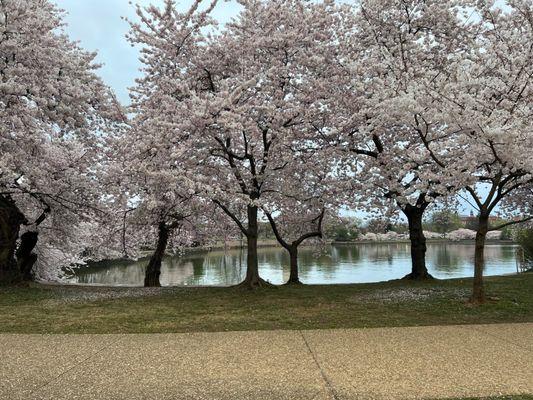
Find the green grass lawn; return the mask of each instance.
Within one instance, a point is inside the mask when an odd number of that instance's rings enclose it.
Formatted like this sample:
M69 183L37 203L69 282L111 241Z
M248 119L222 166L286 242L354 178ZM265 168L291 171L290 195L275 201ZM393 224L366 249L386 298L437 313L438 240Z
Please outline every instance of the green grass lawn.
M487 293L491 300L483 306L471 306L466 302L471 290L471 279L440 280L429 282L393 281L373 284L284 286L253 291L234 288L107 288L35 285L28 287L0 288L0 332L23 333L145 333L243 330L348 328L516 322L533 322L533 272L519 275L486 278Z

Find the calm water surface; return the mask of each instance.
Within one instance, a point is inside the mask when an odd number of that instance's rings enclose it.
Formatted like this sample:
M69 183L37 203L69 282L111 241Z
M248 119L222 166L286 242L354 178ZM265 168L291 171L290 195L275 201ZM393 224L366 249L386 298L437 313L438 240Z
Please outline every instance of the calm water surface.
M410 272L410 246L404 242L390 244L355 244L330 246L325 254L317 256L311 248L301 248L299 253L300 279L305 283L313 284L375 282L400 278ZM238 283L244 278L246 267L246 250L233 249L225 251L221 250L191 252L180 257L167 257L162 264L161 284L165 286L182 285L229 285ZM148 260L144 259L134 262L114 261L101 263L97 266L85 266L78 269L68 279L69 283L140 286L143 284L145 268ZM474 245L455 243L429 243L427 254L427 262L430 273L437 278L448 278L469 277L473 275L473 265ZM280 284L287 280L289 272L289 258L287 252L280 248L269 247L258 249L260 276L273 283ZM488 244L485 255L486 260L485 275L491 275L516 273L515 244Z

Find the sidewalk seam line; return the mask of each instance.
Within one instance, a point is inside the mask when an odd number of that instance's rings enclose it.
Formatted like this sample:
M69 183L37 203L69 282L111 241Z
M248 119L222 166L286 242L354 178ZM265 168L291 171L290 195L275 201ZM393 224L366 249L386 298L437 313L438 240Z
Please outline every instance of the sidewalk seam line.
M317 358L315 354L312 350L302 330L299 330L300 333L304 342L320 373L324 382L325 382L326 389L330 392L334 400L338 400L339 399L330 381L319 363Z
M90 359L101 353L113 345L117 343L123 339L122 334L118 339L102 347L92 354L76 363L62 372L45 383L39 387L30 392L27 396L32 396L60 378L66 374L79 366L83 364Z

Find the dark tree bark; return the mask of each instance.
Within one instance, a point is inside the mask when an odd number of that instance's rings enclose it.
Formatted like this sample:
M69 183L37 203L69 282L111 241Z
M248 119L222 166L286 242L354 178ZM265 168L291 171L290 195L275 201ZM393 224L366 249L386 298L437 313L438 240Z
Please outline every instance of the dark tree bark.
M33 253L33 251L37 243L38 239L38 232L34 231L29 231L24 233L21 237L19 246L16 252L17 263L22 275L22 279L25 281L32 281L34 277L33 274L33 267L37 259L37 254Z
M485 302L485 295L483 278L484 266L484 250L487 233L489 229L489 212L481 211L478 217L478 228L476 233L475 244L474 272L473 287L471 302L477 304L481 304Z
M19 237L20 226L26 222L24 216L17 207L12 199L7 196L0 195L0 284L13 284L21 281L22 275L16 261L15 257L18 235Z
M247 240L247 266L245 279L236 286L249 289L253 289L264 286L273 286L262 279L259 274L257 249L258 233L258 210L257 206L251 205L247 205L247 227L244 226L237 216L230 211L227 207L217 200L213 200L237 225L246 238Z
M247 236L247 268L245 280L240 284L251 289L262 286L266 282L260 278L258 267L257 242L258 238L258 223L257 219L258 211L257 207L249 205L247 209L248 224L246 238Z
M298 246L296 245L292 245L287 248L290 258L290 273L289 278L287 282L287 284L301 284L301 281L299 279L298 255Z
M426 243L426 239L423 232L423 227L422 223L423 215L429 203L425 202L417 207L409 204L401 208L408 220L409 234L411 253L412 271L402 279L419 280L434 279L429 273L426 266L425 257L427 248Z
M165 223L166 222L160 222L158 228L158 237L156 249L151 257L146 270L145 274L144 287L159 287L161 286L160 282L161 266L168 242L169 236L169 229Z
M38 257L37 254L33 253L38 241L38 231L28 231L23 234L20 239L20 244L16 252L17 263L18 267L21 272L23 281L32 281L34 278L33 267L36 262ZM44 221L51 210L50 206L41 198L37 197L45 207L40 215L33 223L37 227Z

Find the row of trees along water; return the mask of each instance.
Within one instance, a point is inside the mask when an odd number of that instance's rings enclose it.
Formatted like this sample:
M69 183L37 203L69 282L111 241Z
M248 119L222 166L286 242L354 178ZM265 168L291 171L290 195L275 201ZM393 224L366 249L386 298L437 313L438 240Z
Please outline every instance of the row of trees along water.
M473 302L484 302L483 252L488 231L531 219L533 164L532 103L533 47L533 4L528 0L508 0L505 4L465 0L363 0L356 6L327 0L314 2L299 0L241 0L239 14L228 24L219 27L210 15L218 3L197 1L184 13L170 0L160 7L139 7L126 40L140 49L142 76L131 89L131 106L122 106L97 74L95 54L84 51L63 32L62 12L47 0L1 0L0 5L0 280L7 283L27 279L58 279L62 267L90 259L137 256L143 246L155 249L148 265L145 285L158 285L162 255L170 249L242 234L247 243L247 274L241 285L250 288L266 285L258 271L257 244L259 221L268 221L278 242L291 254L290 283L298 283L297 254L303 240L322 237L324 222L337 217L340 208L358 209L381 215L403 214L408 223L413 268L407 279L430 279L425 262L426 243L422 224L427 210L438 203L461 199L477 210ZM490 224L493 214L507 215L507 222Z

